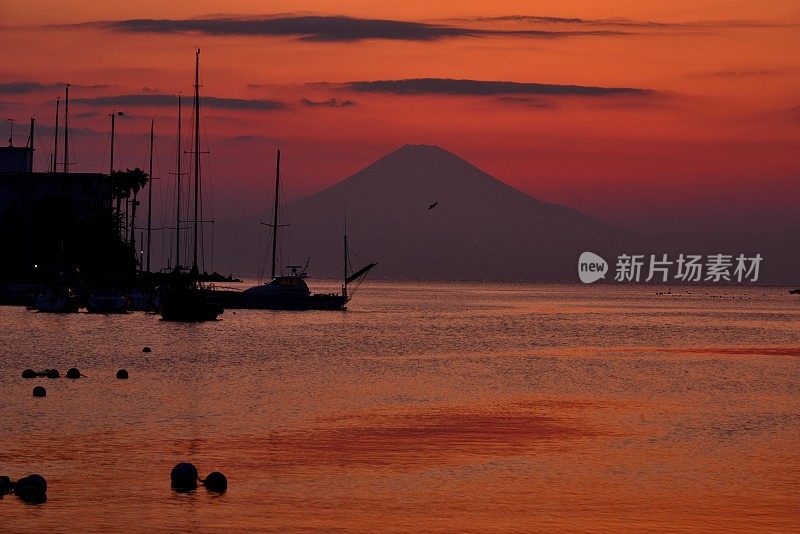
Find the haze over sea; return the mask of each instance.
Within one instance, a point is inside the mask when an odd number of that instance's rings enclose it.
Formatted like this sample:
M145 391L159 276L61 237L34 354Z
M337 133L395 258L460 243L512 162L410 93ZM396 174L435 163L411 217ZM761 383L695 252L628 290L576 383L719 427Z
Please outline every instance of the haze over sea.
M256 531L416 532L425 531L800 531L800 302L783 287L772 287L374 282L366 281L346 312L226 311L219 322L176 325L142 313L115 316L38 314L20 307L1 307L3 356L0 361L0 473L17 478L35 471L47 476L48 503L29 507L11 495L0 500L0 523L5 531L153 532ZM184 460L196 463L202 476L216 469L229 476L226 494L172 492L168 484L171 465ZM75 367L87 376L76 381L20 378L23 368ZM31 389L39 383L47 388L47 398L32 398ZM115 370L125 367L131 373L128 382L114 379ZM315 283L314 290L335 289L337 282Z

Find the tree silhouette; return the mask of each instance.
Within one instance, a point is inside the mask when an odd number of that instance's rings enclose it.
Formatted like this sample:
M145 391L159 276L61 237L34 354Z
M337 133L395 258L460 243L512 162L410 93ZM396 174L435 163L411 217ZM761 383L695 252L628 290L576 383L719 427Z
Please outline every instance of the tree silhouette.
M117 228L121 230L121 223L122 219L121 206L122 201L128 199L133 195L135 196L147 183L149 179L148 173L137 167L123 171L114 171L111 176L112 191L112 195L116 203L115 215Z

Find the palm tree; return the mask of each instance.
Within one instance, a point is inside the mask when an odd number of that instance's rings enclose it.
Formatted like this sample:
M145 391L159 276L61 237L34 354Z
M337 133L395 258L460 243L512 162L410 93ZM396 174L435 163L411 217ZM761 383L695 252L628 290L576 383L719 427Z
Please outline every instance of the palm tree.
M137 167L123 171L114 171L111 176L112 191L112 195L116 202L116 216L117 228L121 229L121 203L123 199L128 200L133 193L134 199L134 214L135 208L136 196L139 190L143 188L147 183L149 179L148 173Z

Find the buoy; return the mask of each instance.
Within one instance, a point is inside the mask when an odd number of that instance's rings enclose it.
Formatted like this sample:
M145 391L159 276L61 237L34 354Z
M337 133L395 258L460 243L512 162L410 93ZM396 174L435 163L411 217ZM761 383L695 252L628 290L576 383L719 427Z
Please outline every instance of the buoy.
M128 379L129 377L128 373L125 369L121 369L117 371L116 376L117 379Z
M10 492L12 486L10 477L6 476L0 476L0 496L4 495Z
M48 378L55 379L60 378L60 374L58 370L54 369L47 369L46 371L45 369L46 377Z
M47 493L47 484L46 479L42 476L38 474L31 474L17 482L18 486L22 480L26 484L34 486L40 493L45 494Z
M171 485L174 489L187 491L197 489L198 472L195 466L190 463L181 462L174 466L171 472Z
M76 368L70 368L66 373L66 378L71 379L76 379L80 378L80 371Z
M207 490L222 493L226 491L227 487L227 478L220 472L216 471L209 474L203 482L203 483Z
M22 486L17 486L15 492L17 496L26 503L31 504L41 504L47 501L46 495L42 494L34 487L30 485L24 485Z
M25 369L22 373L22 378L28 379L37 377L37 373L31 369Z
M30 504L38 504L46 502L47 482L41 475L36 474L32 474L17 481L15 485L15 494L23 501Z
M36 397L46 397L46 390L44 387L40 386L36 386L33 390L33 396Z
M151 352L151 348L147 346L145 346L142 350L143 353L149 353Z

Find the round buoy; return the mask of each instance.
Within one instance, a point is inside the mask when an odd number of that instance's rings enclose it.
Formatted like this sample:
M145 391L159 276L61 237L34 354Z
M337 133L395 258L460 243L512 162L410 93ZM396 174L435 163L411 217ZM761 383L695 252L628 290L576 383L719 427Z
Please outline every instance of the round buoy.
M6 476L0 476L0 496L4 495L10 492L12 486L10 477Z
M192 490L197 488L198 472L195 466L190 463L181 462L174 466L171 472L171 485L174 489L181 490Z
M209 474L203 482L204 486L210 491L222 493L226 491L227 487L227 479L223 473L215 471Z
M20 499L29 504L40 504L46 502L47 499L45 494L41 492L33 485L24 483L21 486L18 481L15 491L15 493Z
M151 348L147 346L145 346L142 350L143 353L149 353L151 352Z
M36 386L33 390L33 396L36 397L46 397L46 390L44 387L40 386Z
M74 367L69 369L66 373L66 378L71 379L77 379L81 377L80 372L76 367L75 369Z
M47 494L47 484L46 479L42 476L38 474L32 474L25 477L18 482L17 485L30 485L34 487L42 494ZM19 483L24 481L24 483L22 484Z
M36 372L31 369L25 369L22 373L22 378L28 379L33 378L37 376Z
M117 379L128 379L129 375L128 373L125 369L121 369L117 371L116 376Z
M55 379L60 378L60 374L58 370L54 369L48 369L45 371L47 379L48 378Z

